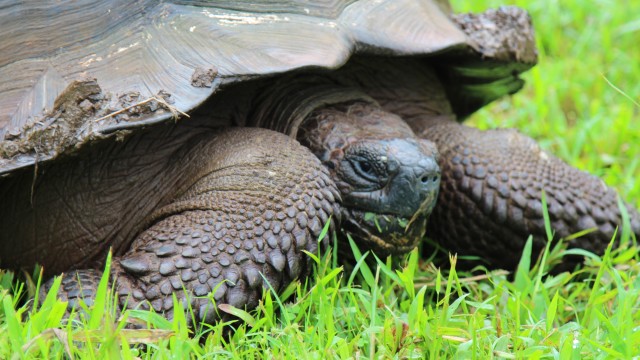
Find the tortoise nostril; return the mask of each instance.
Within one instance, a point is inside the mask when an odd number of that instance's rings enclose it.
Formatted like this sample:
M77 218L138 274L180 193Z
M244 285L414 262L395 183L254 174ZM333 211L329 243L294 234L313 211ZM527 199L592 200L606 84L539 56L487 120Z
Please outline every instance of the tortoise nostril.
M421 182L424 184L428 184L426 183L432 182L434 183L439 181L439 175L435 175L431 176L427 175L425 175L421 178Z

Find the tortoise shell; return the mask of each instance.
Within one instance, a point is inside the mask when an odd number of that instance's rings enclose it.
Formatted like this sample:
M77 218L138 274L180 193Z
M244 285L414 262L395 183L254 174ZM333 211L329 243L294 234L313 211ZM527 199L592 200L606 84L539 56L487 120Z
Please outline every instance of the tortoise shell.
M72 152L93 140L185 115L222 89L234 83L303 68L337 69L355 55L425 56L436 64L457 117L461 119L494 99L520 89L523 81L517 76L535 64L536 52L530 20L525 12L516 8L504 8L479 15L453 15L447 1L385 0L281 1L110 1L80 0L42 3L0 1L0 169L0 175Z

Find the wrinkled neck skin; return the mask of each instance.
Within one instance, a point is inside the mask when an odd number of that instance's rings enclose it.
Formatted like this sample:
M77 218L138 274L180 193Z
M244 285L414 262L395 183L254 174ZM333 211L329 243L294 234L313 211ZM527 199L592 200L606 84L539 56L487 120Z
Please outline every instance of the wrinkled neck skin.
M380 257L405 253L416 247L425 234L427 220L435 204L439 188L440 172L437 162L437 150L433 143L418 138L400 117L384 111L375 102L358 100L320 107L311 112L301 124L296 137L315 154L328 169L342 196L342 227L358 244L361 251L372 250Z

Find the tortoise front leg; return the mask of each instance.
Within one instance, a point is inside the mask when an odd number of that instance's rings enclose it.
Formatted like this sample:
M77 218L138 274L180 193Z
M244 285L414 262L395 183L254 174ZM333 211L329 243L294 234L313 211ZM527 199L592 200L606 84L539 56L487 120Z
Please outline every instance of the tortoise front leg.
M182 300L188 297L197 321L214 322L220 317L207 295L212 295L218 305L224 303L243 308L255 308L268 282L275 291L281 290L294 279L308 275L311 265L303 250L315 253L318 247L317 241L323 226L337 210L339 195L326 170L308 150L286 136L267 130L246 128L227 132L222 136L213 137L206 146L196 147L198 152L183 157L205 172L189 188L153 214L151 225L137 237L131 248L124 256L114 258L112 276L121 305L153 309L172 318L173 308L172 293ZM90 299L96 290L98 271L84 270L70 273L63 279L61 298L74 300L83 295Z
M595 229L590 233L570 241L568 246L583 248L601 255L612 238L616 228L622 224L616 191L606 186L601 179L572 167L564 162L540 149L534 140L511 129L505 129L482 131L445 120L432 122L430 126L420 130L419 136L435 142L440 152L440 165L442 173L441 188L438 202L428 224L427 235L452 252L462 255L476 255L488 261L491 266L512 269L517 265L525 242L531 233L534 237L534 250L541 251L547 239L543 218L542 191L546 193L551 226L555 233L555 239L562 238L586 229ZM635 209L627 205L633 233L640 236L640 217Z

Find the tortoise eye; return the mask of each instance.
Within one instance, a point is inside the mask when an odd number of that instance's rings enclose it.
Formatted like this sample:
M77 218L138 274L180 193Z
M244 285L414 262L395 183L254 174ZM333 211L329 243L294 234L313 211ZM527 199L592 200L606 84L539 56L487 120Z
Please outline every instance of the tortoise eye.
M354 166L357 172L362 176L366 178L375 178L377 174L376 174L373 166L368 160L364 159L360 159L354 162Z

